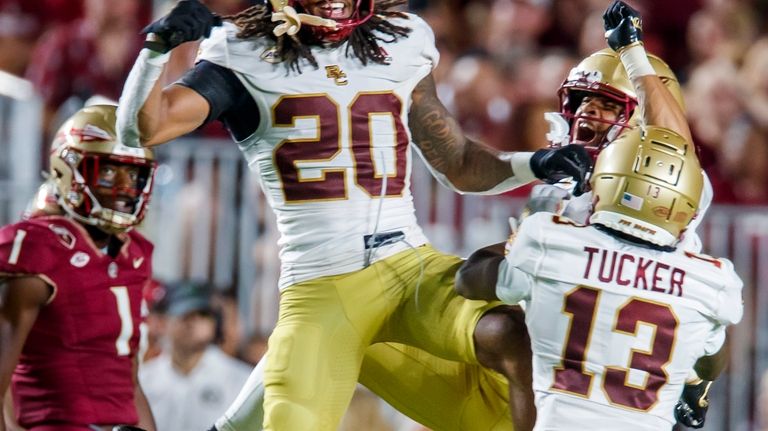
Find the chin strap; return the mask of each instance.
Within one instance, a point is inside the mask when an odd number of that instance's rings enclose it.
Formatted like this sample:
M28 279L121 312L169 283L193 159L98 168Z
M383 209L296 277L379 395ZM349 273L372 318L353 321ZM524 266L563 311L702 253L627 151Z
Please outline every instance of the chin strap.
M317 16L303 13L299 13L291 6L285 5L279 0L270 0L275 11L271 16L271 22L282 21L282 23L276 26L273 31L274 35L279 37L284 34L291 36L296 34L300 29L302 23L313 26L327 27L335 30L337 26L336 20L322 18Z

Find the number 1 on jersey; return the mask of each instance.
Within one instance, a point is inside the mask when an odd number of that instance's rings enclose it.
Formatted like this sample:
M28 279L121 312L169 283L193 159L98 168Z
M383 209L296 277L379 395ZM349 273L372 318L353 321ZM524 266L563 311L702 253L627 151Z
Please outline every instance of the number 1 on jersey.
M115 296L118 314L121 322L121 330L115 343L118 356L125 356L129 355L131 351L129 341L133 334L133 324L130 305L130 299L128 295L127 287L123 286L110 287L110 289Z

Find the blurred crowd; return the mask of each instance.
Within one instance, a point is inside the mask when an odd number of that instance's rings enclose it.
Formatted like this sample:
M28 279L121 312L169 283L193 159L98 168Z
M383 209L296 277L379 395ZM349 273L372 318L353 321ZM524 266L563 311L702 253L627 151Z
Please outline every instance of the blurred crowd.
M454 112L468 132L501 150L531 150L546 145L547 125L541 114L558 109L557 89L570 68L587 55L605 46L601 14L609 0L411 0L409 8L424 17L433 27L442 58L435 74L442 100ZM645 17L646 48L666 60L684 84L689 117L702 160L715 184L715 202L731 204L768 204L768 136L768 40L765 19L768 3L760 0L679 0L671 3L654 0L630 1ZM46 137L65 118L92 96L116 99L141 44L140 28L167 9L173 1L129 0L108 3L101 0L0 0L0 70L29 79L45 100ZM197 47L192 42L186 49L174 51L173 67L169 82L177 78L192 64ZM222 15L233 14L253 4L255 0L205 0L210 9ZM207 135L225 136L218 123L201 132Z
M441 58L435 74L441 99L460 121L467 132L500 150L534 150L546 145L547 124L542 113L558 110L558 88L568 72L582 58L605 47L601 15L610 0L411 0L409 8L427 20L434 30ZM716 204L768 205L768 22L768 2L761 0L628 0L645 18L646 48L668 62L684 86L688 116L702 162L714 184ZM61 122L94 96L116 100L142 43L141 28L168 10L173 0L0 0L0 76L7 74L28 79L43 99L46 142ZM267 333L244 334L238 321L236 300L221 290L197 292L205 301L194 302L200 298L179 298L188 305L173 309L173 285L160 285L147 293L150 307L147 359L168 357L167 367L176 369L179 379L190 377L204 352L220 352L243 361L232 364L232 374L248 375L243 363L255 364L265 349ZM190 42L186 48L173 50L171 82L192 64L198 47ZM361 391L354 410L371 429L405 429L406 425L371 428L374 415L387 415L376 408L368 412L371 395ZM212 10L221 15L233 14L253 4L255 0L202 0ZM221 388L225 403L209 390L205 396L227 405L244 378L233 379L235 388ZM199 132L209 136L226 136L220 125L212 125ZM150 378L162 389L170 386L161 378ZM182 358L197 357L191 368ZM348 429L362 429L349 419ZM382 422L393 423L391 416Z

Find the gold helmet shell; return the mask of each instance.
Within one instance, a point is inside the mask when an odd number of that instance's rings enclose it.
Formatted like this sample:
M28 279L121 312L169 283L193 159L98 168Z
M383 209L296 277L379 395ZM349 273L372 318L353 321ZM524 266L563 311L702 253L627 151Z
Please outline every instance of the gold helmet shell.
M153 183L155 164L153 152L145 148L134 148L123 145L118 139L116 133L116 105L93 105L82 109L69 118L59 129L54 138L50 153L50 175L49 182L54 185L57 203L64 211L79 222L95 226L106 232L113 233L125 232L137 225L143 220L149 201ZM131 191L135 197L128 211L122 211L104 206L99 200L94 192L95 178L101 163L135 166L139 168L136 189Z
M696 214L703 187L703 174L693 145L676 133L668 129L650 126L645 128L634 128L625 133L601 151L597 159L590 181L592 187L594 207L589 223L598 224L660 246L673 246Z
M576 112L583 98L588 95L594 95L604 97L622 106L622 113L615 122L607 122L615 126L611 132L599 137L597 142L590 142L585 144L598 151L626 128L638 125L639 112L635 109L638 103L638 99L635 90L617 53L610 48L606 48L592 54L583 60L571 70L568 76L561 85L558 94L560 98L560 112L571 125L571 136L573 141ZM680 85L673 71L661 58L649 53L648 59L656 73L671 93L682 109L685 110L683 95ZM603 122L608 121L590 117L583 117L589 120Z

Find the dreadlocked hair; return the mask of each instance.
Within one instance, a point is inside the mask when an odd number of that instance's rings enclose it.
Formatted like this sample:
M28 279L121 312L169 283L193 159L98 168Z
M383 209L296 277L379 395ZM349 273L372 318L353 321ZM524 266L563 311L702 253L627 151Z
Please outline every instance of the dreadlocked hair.
M272 10L270 6L261 4L253 6L237 14L223 17L223 19L233 22L239 29L237 37L241 39L264 37L268 37L276 42L276 51L288 68L301 73L299 65L301 59L305 59L317 69L318 64L311 52L310 46L323 42L314 37L310 29L304 27L295 35L284 34L278 37L273 34L273 29L281 23L271 21ZM345 56L355 55L365 66L370 62L381 64L386 64L388 60L386 55L379 46L379 42L390 43L401 37L407 37L411 30L410 28L393 24L388 20L395 17L406 18L406 14L394 9L407 3L407 0L383 0L374 2L374 11L370 19L355 28L347 39L348 43L345 52ZM345 41L341 41L336 44L338 46Z

